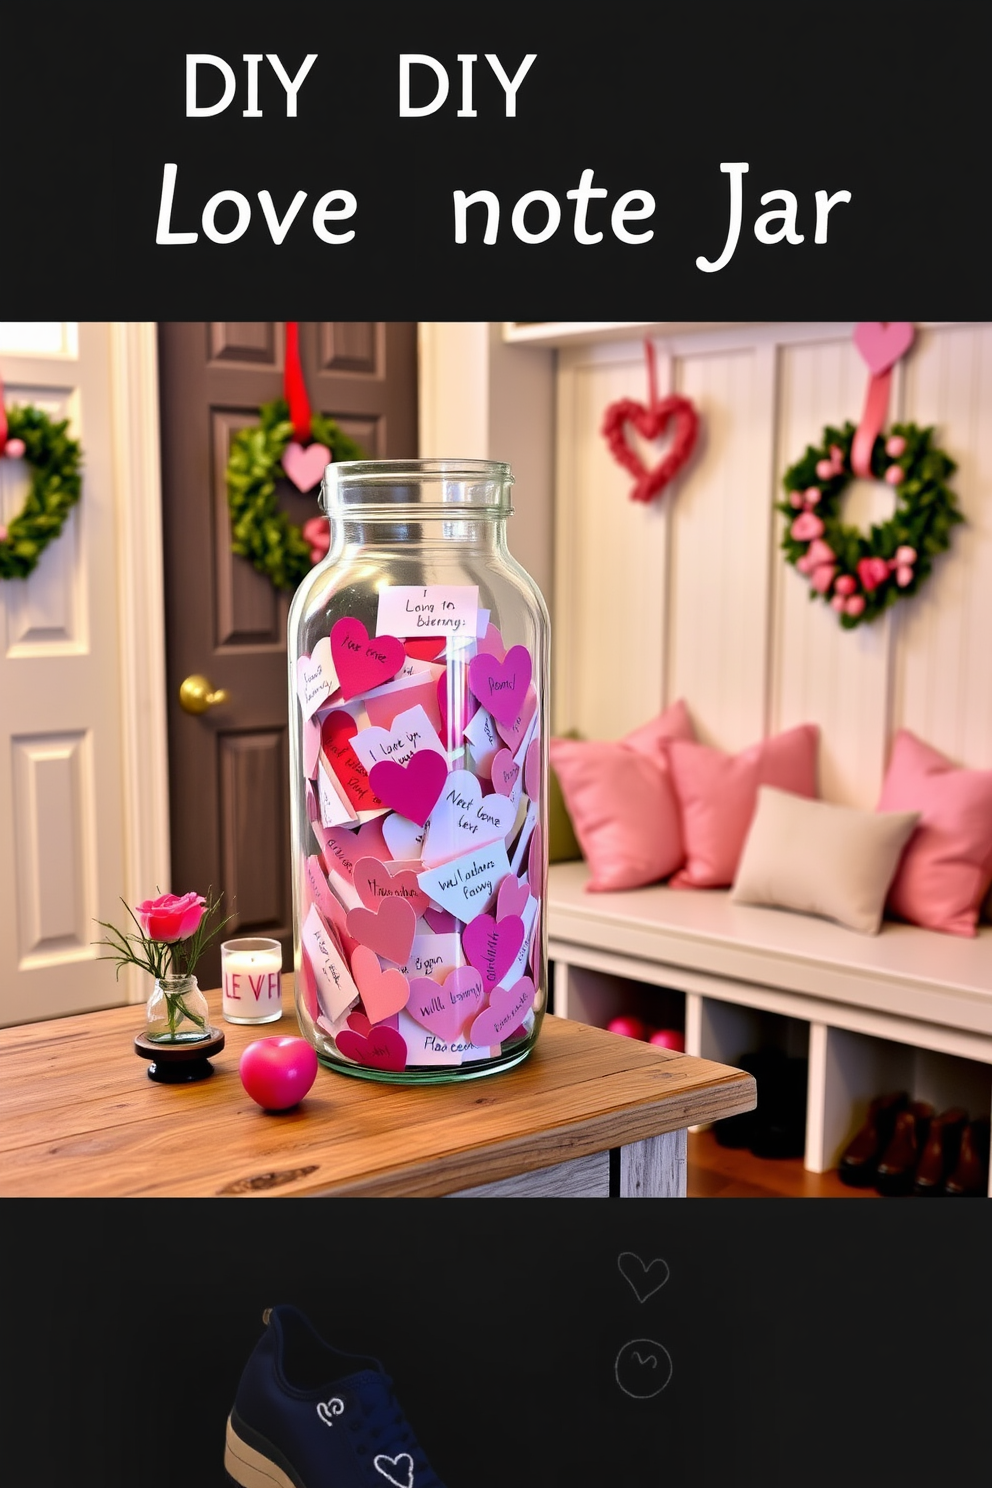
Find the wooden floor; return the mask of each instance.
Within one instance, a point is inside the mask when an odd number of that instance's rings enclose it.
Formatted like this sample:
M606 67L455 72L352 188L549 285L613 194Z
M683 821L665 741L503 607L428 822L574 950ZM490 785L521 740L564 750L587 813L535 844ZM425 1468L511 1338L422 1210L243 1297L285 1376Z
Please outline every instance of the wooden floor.
M712 1130L688 1133L687 1197L711 1197L878 1198L873 1189L855 1189L842 1184L835 1171L822 1174L811 1173L804 1169L801 1159L764 1159L753 1156L750 1151L724 1148L717 1143Z

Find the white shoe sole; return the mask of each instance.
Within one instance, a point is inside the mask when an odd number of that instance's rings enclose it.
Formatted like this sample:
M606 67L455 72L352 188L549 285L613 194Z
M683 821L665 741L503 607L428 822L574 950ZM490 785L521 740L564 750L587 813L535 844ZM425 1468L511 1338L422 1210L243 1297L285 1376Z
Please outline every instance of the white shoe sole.
M269 1459L242 1440L237 1434L229 1416L227 1424L224 1463L227 1472L233 1480L243 1488L297 1488L291 1478Z

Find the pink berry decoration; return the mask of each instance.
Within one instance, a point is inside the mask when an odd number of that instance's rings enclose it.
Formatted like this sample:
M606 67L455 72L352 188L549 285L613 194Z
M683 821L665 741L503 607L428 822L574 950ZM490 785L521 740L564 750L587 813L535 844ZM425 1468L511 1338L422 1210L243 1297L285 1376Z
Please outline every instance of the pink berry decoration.
M14 459L22 458L25 454L26 448L24 441L17 437L7 440L4 451L7 457Z
M885 450L892 460L897 460L904 454L907 447L907 443L904 437L900 435L891 435L885 443Z
M887 483L893 486L900 485L905 478L904 470L897 464L891 464L886 471L884 478Z

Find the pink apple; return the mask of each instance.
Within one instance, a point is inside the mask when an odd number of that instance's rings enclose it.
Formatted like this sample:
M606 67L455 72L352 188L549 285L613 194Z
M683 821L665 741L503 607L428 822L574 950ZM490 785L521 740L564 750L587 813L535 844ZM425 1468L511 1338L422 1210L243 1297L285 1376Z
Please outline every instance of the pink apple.
M685 1041L684 1034L678 1030L669 1028L665 1028L654 1031L650 1038L650 1043L655 1046L681 1052L685 1052Z
M640 1040L647 1040L650 1031L645 1023L635 1016L625 1015L613 1018L607 1026L609 1032Z
M245 1091L258 1105L269 1111L287 1110L295 1106L307 1095L316 1078L318 1063L315 1051L307 1041L299 1037L284 1035L259 1039L248 1045L241 1054L239 1072Z

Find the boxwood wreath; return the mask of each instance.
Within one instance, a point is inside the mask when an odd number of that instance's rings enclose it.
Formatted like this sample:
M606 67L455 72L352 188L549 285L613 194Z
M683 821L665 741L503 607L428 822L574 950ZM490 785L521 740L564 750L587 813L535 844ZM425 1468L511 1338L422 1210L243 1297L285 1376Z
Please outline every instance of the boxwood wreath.
M951 528L964 519L945 481L957 469L955 462L933 443L933 430L910 423L894 425L889 435L875 438L871 459L871 475L896 488L896 508L890 520L872 526L867 534L841 521L839 512L842 495L853 477L850 452L856 429L849 421L840 429L828 426L818 447L808 446L804 455L783 476L784 497L775 507L788 519L781 545L788 561L809 579L811 600L820 597L837 612L842 627L850 630L875 619L898 600L913 595L929 577L934 557L949 548Z
M260 406L258 424L239 431L233 438L226 473L233 553L248 559L257 570L267 575L278 589L294 591L312 567L311 546L300 527L278 508L276 497L277 481L286 478L280 461L294 434L287 401L280 398ZM364 458L362 448L332 420L314 411L311 416L311 438L327 447L333 461Z
M23 457L30 469L31 476L28 494L21 509L6 526L0 525L0 578L25 578L35 569L44 550L61 532L71 508L80 498L82 455L80 442L67 435L68 420L54 421L36 406L13 406L6 411L7 428L4 455L13 458Z

